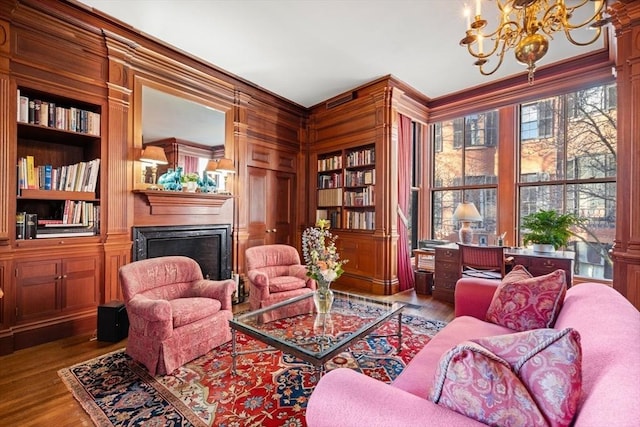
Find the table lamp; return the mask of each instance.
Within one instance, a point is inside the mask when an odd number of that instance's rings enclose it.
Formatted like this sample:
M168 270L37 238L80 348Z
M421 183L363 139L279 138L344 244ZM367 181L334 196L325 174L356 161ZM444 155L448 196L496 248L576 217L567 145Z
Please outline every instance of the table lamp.
M232 160L227 158L221 158L218 162L216 171L223 172L224 180L224 188L222 192L226 193L231 194L227 188L227 184L228 174L235 173L235 168Z
M471 222L478 222L483 220L475 205L471 202L461 202L456 208L453 215L453 219L463 222L459 231L459 238L461 243L466 244L471 244L473 236L473 231L470 225Z
M156 185L157 173L157 165L160 164L164 165L169 164L163 148L161 147L149 145L142 152L139 160L151 164L152 178L152 185L147 189L152 190L159 190L160 188Z

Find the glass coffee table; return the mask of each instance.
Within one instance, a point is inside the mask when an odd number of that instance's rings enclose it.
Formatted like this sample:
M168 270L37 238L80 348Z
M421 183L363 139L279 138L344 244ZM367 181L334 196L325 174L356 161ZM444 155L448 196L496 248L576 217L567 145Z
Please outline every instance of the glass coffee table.
M238 351L236 337L237 330L269 346L273 350L279 350L304 360L323 372L325 363L341 352L357 339L369 335L373 337L387 337L394 336L398 337L397 353L402 349L402 310L405 304L394 302L386 302L334 290L334 300L330 313L316 313L312 292L277 304L270 307L238 315L230 321L232 332L232 373L236 373L236 360L239 355L265 350L256 350ZM370 335L378 326L397 315L397 329L395 333L386 335Z

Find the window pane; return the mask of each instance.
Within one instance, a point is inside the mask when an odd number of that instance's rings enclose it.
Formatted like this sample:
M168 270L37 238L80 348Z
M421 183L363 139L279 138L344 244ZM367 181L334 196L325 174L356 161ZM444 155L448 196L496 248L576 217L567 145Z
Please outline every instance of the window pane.
M490 188L486 189L464 190L464 200L468 202L473 202L478 210L483 220L480 222L472 223L472 227L474 231L474 241L478 241L475 235L479 233L489 235L489 243L493 243L496 232L497 206L497 190L494 188ZM459 230L459 224L456 224L456 230Z
M564 198L563 189L563 185L539 185L535 186L524 186L520 188L520 193L519 204L520 208L519 213L519 219L529 214L537 212L541 210L554 210L559 212L563 212ZM522 245L521 237L519 237L519 245Z
M432 203L433 230L432 234L435 239L446 240L454 242L458 240L458 226L452 218L455 208L462 199L462 191L434 191Z
M616 173L617 132L616 125L616 109L607 109L607 97L610 92L601 87L580 91L572 95L574 106L580 113L568 121L567 140L568 179L587 179L611 177L615 177Z
M521 140L520 149L520 182L534 182L564 179L564 143L565 139L561 126L563 114L562 97L556 97L521 106L520 115Z
M434 187L439 188L461 185L462 170L463 154L462 150L454 149L454 121L446 121L441 123L442 145L442 151L434 153Z
M615 219L616 183L590 183L571 185L567 186L567 197L575 212L587 221L575 230L577 237L572 238L572 246L576 252L576 274L583 276L605 279L612 279L612 262L607 251L613 246L615 235Z

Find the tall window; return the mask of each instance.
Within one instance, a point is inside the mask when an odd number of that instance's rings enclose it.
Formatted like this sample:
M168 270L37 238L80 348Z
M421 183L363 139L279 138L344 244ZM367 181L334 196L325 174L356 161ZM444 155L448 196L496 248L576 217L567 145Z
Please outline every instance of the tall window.
M434 141L438 141L438 150L434 150L434 169L432 199L432 225L434 238L455 241L459 225L451 218L458 203L465 201L474 202L484 220L473 225L477 233L496 234L496 218L498 170L498 112L495 110L437 123L432 128L439 134L434 136Z
M573 212L586 219L585 224L573 230L578 235L571 240L570 249L576 251L575 269L577 275L598 278L610 279L612 275L611 261L608 252L612 245L615 234L615 213L617 132L616 128L615 85L595 87L526 104L520 105L519 181L518 185L519 195L520 217L542 209L552 209L562 212Z

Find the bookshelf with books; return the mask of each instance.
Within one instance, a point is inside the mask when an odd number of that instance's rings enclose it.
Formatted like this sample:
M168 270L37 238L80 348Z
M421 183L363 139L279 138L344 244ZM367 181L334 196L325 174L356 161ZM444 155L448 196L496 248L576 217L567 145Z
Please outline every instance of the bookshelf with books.
M42 232L34 235L21 234L25 240L40 238L46 234L48 238L85 237L99 234L100 180L100 171L102 139L100 135L101 111L100 106L18 86L17 96L16 218L23 214L37 216L38 221L65 221L69 206L76 207L77 223L83 223L82 233L76 227L66 227L55 232ZM21 240L21 235L16 231L16 240Z
M333 228L356 230L375 230L375 149L373 144L368 144L334 152L318 154L317 163L317 200L316 219L329 219Z
M344 227L348 229L367 230L373 230L375 227L375 179L376 175L375 166L375 149L373 143L372 145L350 149L345 152L345 175L344 198L345 222Z
M317 201L316 220L323 219L329 220L332 228L342 228L343 183L343 157L341 151L324 154L318 157L317 164L317 192L318 196Z

